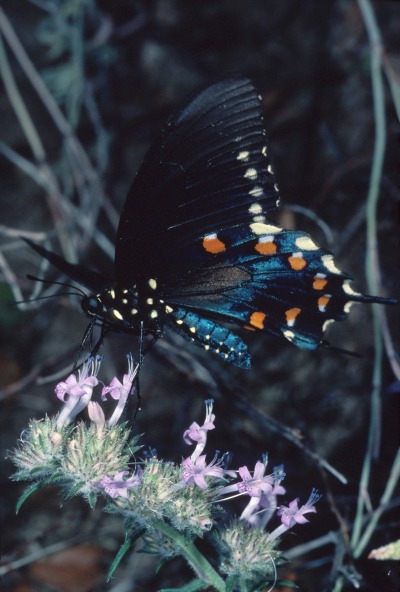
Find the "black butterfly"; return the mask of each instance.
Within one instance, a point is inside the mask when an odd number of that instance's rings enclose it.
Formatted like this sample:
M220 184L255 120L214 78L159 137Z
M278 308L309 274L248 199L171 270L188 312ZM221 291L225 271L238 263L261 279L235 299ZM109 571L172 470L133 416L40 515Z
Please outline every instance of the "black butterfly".
M110 330L135 334L149 334L159 338L167 324L197 345L218 354L228 362L244 368L250 368L250 354L242 339L220 323L224 322L284 337L300 348L314 349L321 344L326 325L333 320L344 320L351 301L393 303L399 301L358 294L350 288L348 276L337 269L329 252L318 247L305 232L284 230L265 218L278 205L279 195L272 168L263 120L261 100L251 81L241 78L232 78L211 85L197 93L169 119L165 129L148 153L132 185L123 208L117 235L115 259L115 279L110 281L94 271L70 263L30 241L32 247L67 276L90 290L90 294L82 299L82 308L92 319L91 326L101 324L103 334Z

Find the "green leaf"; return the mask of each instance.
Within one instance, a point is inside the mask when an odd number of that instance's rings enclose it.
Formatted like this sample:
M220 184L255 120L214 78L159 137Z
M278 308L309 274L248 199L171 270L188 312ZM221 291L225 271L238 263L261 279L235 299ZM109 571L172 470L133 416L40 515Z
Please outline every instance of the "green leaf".
M125 535L125 539L111 565L107 575L107 582L112 578L119 564L129 550L132 545L136 542L136 540L142 536L146 529L144 528L137 529L133 530Z
M41 483L35 483L28 487L21 496L18 501L16 507L16 513L18 514L22 506L29 497L34 493L44 486L43 482L39 482Z

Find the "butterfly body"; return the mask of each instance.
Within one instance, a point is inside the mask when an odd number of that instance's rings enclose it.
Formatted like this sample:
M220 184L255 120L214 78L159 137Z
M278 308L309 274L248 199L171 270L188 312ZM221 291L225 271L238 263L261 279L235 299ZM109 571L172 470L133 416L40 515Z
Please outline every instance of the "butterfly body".
M150 278L148 284L155 287L147 291L141 290L139 293L135 286L128 288L121 288L117 286L105 289L97 294L92 294L82 299L81 304L82 309L89 317L93 317L98 320L100 324L104 324L116 332L131 333L138 335L142 333L145 335L149 334L160 335L162 330L165 307L156 294L155 280Z
M307 233L282 229L270 220L270 214L278 206L279 194L273 172L262 114L262 101L250 80L234 78L212 84L196 94L170 118L163 132L145 157L124 204L117 233L115 260L115 278L111 280L81 266L71 264L40 246L27 241L35 250L68 276L88 288L91 293L81 301L86 314L103 327L119 332L160 336L168 325L187 339L240 367L250 368L250 355L243 339L226 327L226 323L283 337L302 349L314 349L322 343L325 328L329 322L345 319L352 301L391 303L399 301L358 294L349 287L350 278L336 267L330 253L318 247Z

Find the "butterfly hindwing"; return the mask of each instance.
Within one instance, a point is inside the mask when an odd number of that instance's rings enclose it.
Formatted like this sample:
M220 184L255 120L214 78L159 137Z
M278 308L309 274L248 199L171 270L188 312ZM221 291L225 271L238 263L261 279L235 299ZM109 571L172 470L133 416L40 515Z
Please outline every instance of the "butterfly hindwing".
M208 261L185 277L180 278L178 285L169 287L165 295L167 302L172 306L179 305L198 315L220 321L233 322L250 330L260 331L284 337L299 347L305 349L314 349L320 345L327 323L346 319L350 303L354 300L365 302L380 301L375 298L356 293L351 289L349 276L337 269L329 252L318 247L306 233L286 230L270 223L252 222L224 229L214 233L209 245L206 237L199 237L192 245L192 258L196 261L196 251L207 251Z

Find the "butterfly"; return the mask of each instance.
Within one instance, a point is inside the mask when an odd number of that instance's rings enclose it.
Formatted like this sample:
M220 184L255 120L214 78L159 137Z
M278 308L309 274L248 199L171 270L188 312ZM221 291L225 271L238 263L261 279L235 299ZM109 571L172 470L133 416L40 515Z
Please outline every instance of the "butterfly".
M324 343L323 337L326 326L331 322L345 319L351 302L394 304L400 301L355 293L350 286L350 277L336 267L331 253L317 246L307 233L283 229L268 219L268 215L279 205L279 192L272 167L264 124L261 98L250 80L238 76L211 84L199 91L171 116L164 129L147 154L129 191L122 211L116 238L115 261L115 277L111 280L80 265L72 264L30 240L25 242L67 276L90 291L81 301L82 309L91 318L91 326L100 325L104 334L111 331L160 337L167 325L195 344L215 353L228 362L242 368L250 368L251 356L243 339L229 328L231 324L285 338L300 348L312 350Z

